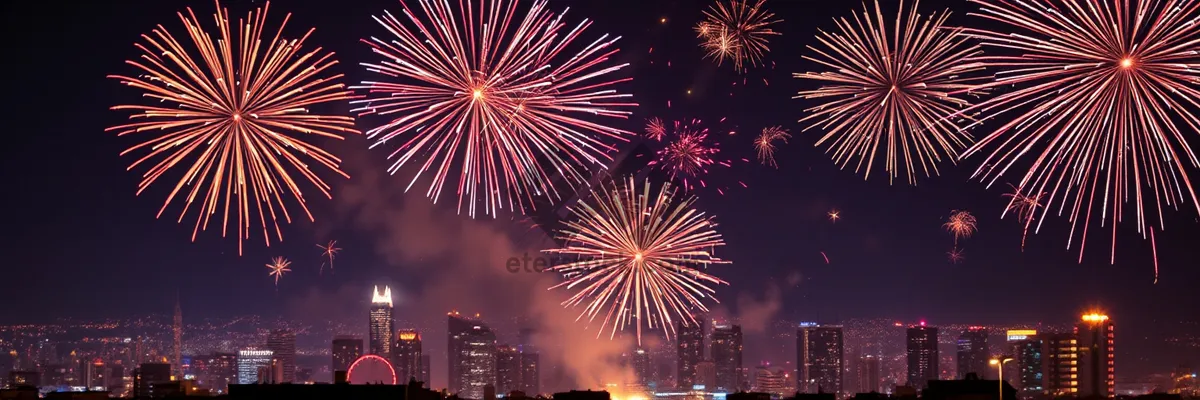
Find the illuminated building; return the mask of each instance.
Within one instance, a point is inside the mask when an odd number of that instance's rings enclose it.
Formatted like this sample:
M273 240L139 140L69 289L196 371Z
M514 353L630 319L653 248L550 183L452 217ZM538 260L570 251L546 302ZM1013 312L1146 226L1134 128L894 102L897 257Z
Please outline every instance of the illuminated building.
M842 326L829 326L810 323L801 323L797 333L797 370L796 390L807 393L832 393L840 397L843 387L844 355L844 335Z
M1115 397L1114 348L1114 323L1105 314L1091 313L1082 316L1082 320L1075 328L1078 350L1078 397Z
M289 330L283 330L277 329L271 331L268 336L267 345L267 349L272 351L274 357L277 361L276 366L281 370L282 378L276 383L290 383L295 382L296 358L296 338L295 333Z
M714 362L710 360L705 360L696 364L696 379L693 387L699 387L701 386L710 391L714 389L716 385L716 366Z
M956 342L957 352L956 364L957 378L960 380L965 379L968 373L974 373L979 377L984 377L989 375L989 366L988 361L990 357L987 342L988 331L979 327L970 327L960 335Z
M332 361L331 370L335 372L340 371L347 371L353 362L363 355L363 343L362 339L352 336L341 335L334 338L332 342Z
M743 339L741 327L737 325L716 325L712 334L711 351L716 370L716 388L725 390L729 392L736 392L742 390L743 352ZM648 353L646 363L649 364Z
M939 379L939 354L937 338L938 329L934 327L927 327L923 321L919 326L908 327L906 334L907 375L908 385L919 390L926 388L929 381Z
M1006 334L1012 347L1013 356L1016 366L1016 378L1008 381L1017 383L1021 396L1025 398L1032 397L1042 393L1045 389L1043 382L1044 375L1043 368L1043 342L1034 330L1023 330L1017 331L1011 330Z
M676 341L677 371L677 379L676 388L689 388L697 384L696 365L704 359L704 327L702 318L697 318L696 324L685 324L681 319L676 326L677 337Z
M512 392L521 389L521 375L520 354L515 346L503 345L496 346L496 383L495 385L497 393L506 395Z
M228 385L237 383L237 358L236 354L230 353L212 353L204 358L205 369L197 374L197 378L201 381L202 386L208 389L215 394L228 394Z
M494 386L496 382L496 337L489 327L481 322L463 317L456 313L451 313L448 317L448 363L450 383L450 391L465 399L483 399L485 386Z
M859 388L859 392L863 393L880 392L880 361L878 357L873 355L865 355L860 358L857 371L858 375Z
M755 369L755 381L753 390L756 392L769 393L779 398L790 395L785 388L785 382L788 378L786 372L780 369L777 369L773 371L766 366L760 366Z
M530 396L535 396L540 393L540 357L538 352L521 352L520 355L521 380L520 385L520 390Z
M1043 379L1044 393L1053 397L1074 396L1078 390L1078 373L1077 342L1075 334L1057 333L1040 335L1042 341L1043 371Z
M390 360L392 355L391 348L393 342L394 324L393 305L390 287L386 286L381 293L376 285L373 290L369 316L368 354L374 354Z
M270 368L274 356L273 352L269 350L245 349L238 351L237 360L238 384L250 384L258 382L261 368Z
M411 329L403 329L396 332L396 341L393 350L393 358L392 363L401 382L407 384L411 379L420 380L422 375L421 367L422 347L421 337L418 331Z

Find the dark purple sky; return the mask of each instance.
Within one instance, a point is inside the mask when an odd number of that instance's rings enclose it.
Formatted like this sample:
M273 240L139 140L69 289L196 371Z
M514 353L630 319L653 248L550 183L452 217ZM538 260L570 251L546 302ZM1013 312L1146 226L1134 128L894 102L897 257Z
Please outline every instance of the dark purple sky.
M831 29L833 17L847 15L858 2L772 0L772 8L784 21L767 57L775 66L750 71L745 88L731 69L703 61L690 28L700 17L701 3L678 1L552 1L551 9L571 8L567 20L595 19L586 40L605 32L623 36L621 59L632 64L634 98L642 104L631 120L614 123L637 132L647 117L726 119L743 134L722 138L729 155L753 159L750 134L765 126L784 125L796 135L779 152L779 170L754 165L715 174L712 181L744 181L750 187L719 196L703 191L698 206L717 215L728 244L719 254L735 263L710 271L732 282L717 297L736 311L739 296L762 299L769 287L799 273L803 281L780 294L780 318L835 320L852 317L886 317L961 322L1064 321L1093 304L1110 309L1115 320L1140 325L1194 317L1195 285L1200 279L1194 256L1199 229L1192 207L1166 214L1168 230L1157 235L1161 280L1153 285L1151 248L1128 222L1120 226L1115 265L1108 264L1109 230L1094 229L1082 264L1077 249L1065 249L1069 226L1064 218L1051 218L1021 253L1019 222L999 219L1008 186L989 188L967 176L980 162L972 158L912 187L842 171L814 143L819 134L797 124L809 102L790 99L797 90L810 87L790 74L819 68L801 58L818 27ZM122 61L139 55L132 43L158 23L176 33L182 28L174 12L190 5L207 25L213 8L209 1L47 2L23 1L4 4L5 69L3 179L5 190L4 293L21 304L7 307L0 323L168 311L177 289L195 315L283 312L296 299L312 293L363 293L371 282L390 281L415 294L433 277L416 271L448 270L434 253L391 258L384 242L419 240L412 236L381 237L381 230L398 229L411 236L432 228L418 224L472 225L449 213L423 219L378 219L408 227L384 227L363 223L362 205L343 198L342 191L366 187L393 194L412 175L382 176L386 151L363 151L368 143L362 136L327 145L346 158L351 181L335 180L335 201L309 195L317 222L299 221L285 227L285 241L267 248L252 240L239 258L235 242L209 230L190 243L191 226L153 217L170 186L164 183L135 198L138 173L124 170L133 159L117 155L135 139L116 137L103 129L122 122L126 115L106 109L112 105L139 101L139 94L104 75L135 73ZM334 6L328 1L286 1L272 3L273 25L288 11L293 12L291 31L317 26L310 43L336 51L348 84L374 78L356 64L375 60L358 38L388 34L369 18L384 9L400 10L394 0L355 1ZM979 218L979 233L962 243L967 259L956 266L945 260L953 240L940 227L953 209L968 209ZM318 276L318 242L336 238L343 248L335 275ZM275 289L262 264L277 255L292 258L294 271ZM413 193L392 197L399 208L421 202L419 215L433 209L415 188ZM977 23L965 14L976 6L953 0L952 23ZM242 15L252 2L233 0L224 4ZM357 122L362 131L384 122L372 116ZM840 209L843 219L830 225L824 213ZM501 270L505 260L498 256L482 263ZM427 269L408 268L417 258L433 265ZM473 252L468 234L459 252ZM425 304L441 313L453 304ZM927 11L942 7L929 0L921 8ZM524 281L495 281L494 285L519 285Z

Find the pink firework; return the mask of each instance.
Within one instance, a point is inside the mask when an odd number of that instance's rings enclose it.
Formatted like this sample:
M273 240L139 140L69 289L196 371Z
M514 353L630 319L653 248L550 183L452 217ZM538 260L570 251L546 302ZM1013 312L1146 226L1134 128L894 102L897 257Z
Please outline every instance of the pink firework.
M981 40L985 48L995 49L994 54L973 60L998 71L991 86L1012 89L961 112L997 121L981 139L962 154L963 158L984 152L984 159L974 175L992 184L1008 171L1019 174L1018 192L1026 195L1044 193L1040 219L1054 209L1066 214L1072 226L1068 249L1079 234L1080 263L1092 223L1111 227L1110 263L1115 262L1117 222L1130 217L1140 232L1154 243L1153 219L1162 228L1165 209L1187 205L1200 211L1185 165L1200 166L1200 161L1184 137L1193 137L1200 121L1194 110L1200 102L1200 54L1196 51L1200 28L1200 2L1183 0L1131 0L1115 2L971 0L982 8L975 15L1007 28L1003 31L968 29L965 33Z
M664 137L666 135L667 129L661 119L657 118L652 118L648 120L645 130L646 137L660 142Z
M426 172L434 174L425 195L437 202L449 177L457 171L458 209L474 216L479 202L485 214L493 214L504 207L522 213L537 195L555 199L562 197L551 181L561 175L572 187L584 182L587 167L609 161L615 142L628 140L629 132L597 122L598 117L627 118L635 104L614 86L632 79L613 75L629 65L610 62L618 51L613 45L619 38L605 36L575 43L590 24L587 20L569 28L559 16L547 10L546 1L534 1L524 16L518 17L517 0L460 1L420 1L420 13L402 1L404 21L389 13L374 19L395 37L364 40L382 60L377 63L363 63L367 70L385 76L386 81L366 81L358 89L369 89L368 99L354 102L360 115L373 114L396 116L392 121L366 132L376 147L396 139L398 146L389 157L395 160L390 173L412 162L420 165L409 188Z
M702 187L709 187L704 178L713 166L726 167L731 166L731 162L716 158L720 152L719 144L710 138L708 129L703 127L701 121L693 119L689 122L674 121L666 139L666 145L657 152L657 158L649 163L667 172L672 180L678 180L685 190L694 190L697 183Z

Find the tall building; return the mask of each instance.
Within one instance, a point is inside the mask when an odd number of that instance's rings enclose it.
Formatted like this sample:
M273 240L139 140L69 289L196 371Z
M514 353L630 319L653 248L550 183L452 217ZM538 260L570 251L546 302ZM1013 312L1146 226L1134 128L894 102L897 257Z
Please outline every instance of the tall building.
M979 327L970 327L960 335L957 341L957 379L962 380L970 373L974 373L979 377L986 377L988 374L989 361L990 357L987 342L988 331Z
M653 371L653 364L650 352L642 348L637 348L632 352L631 357L632 370L634 374L634 383L642 387L646 387L650 385L652 381Z
M714 362L710 360L704 360L696 364L696 378L695 385L704 387L706 391L713 391L713 389L716 385L716 366Z
M373 290L369 316L368 354L378 355L388 360L392 359L391 347L393 343L394 324L393 305L390 287L386 286L381 293L376 285Z
M154 396L153 387L155 383L171 382L172 365L167 363L144 363L134 370L134 386L133 390L137 398L149 398Z
M939 379L939 354L937 338L937 327L927 327L923 322L918 326L908 327L906 335L907 373L907 385L922 390L927 387L928 381Z
M411 329L403 329L396 332L396 341L393 350L393 358L392 363L398 378L404 385L411 379L420 380L422 375L421 367L422 347L421 337L418 331Z
M755 371L755 381L753 391L772 394L781 398L790 395L785 388L787 376L786 372L780 369L772 370L765 366L758 366Z
M1091 313L1082 316L1082 320L1075 328L1075 334L1077 338L1078 380L1078 394L1080 398L1097 396L1102 397L1115 397L1114 328L1112 320L1106 315L1095 313Z
M428 388L430 384L431 364L430 355L424 353L421 357L421 374L418 380L423 383L423 387Z
M266 348L272 352L274 357L277 361L277 366L282 370L282 379L279 383L291 383L295 382L296 361L296 337L294 331L283 329L275 329L269 333Z
M204 358L204 362L205 368L202 374L197 375L197 379L201 381L202 385L214 394L228 394L228 385L238 383L237 372L237 355L232 353L218 353L214 352Z
M1044 379L1043 381L1044 393L1053 397L1069 396L1074 397L1078 391L1078 373L1077 340L1074 334L1067 333L1039 334L1042 341L1042 350L1043 362L1042 366Z
M448 317L448 368L450 384L450 392L458 394L463 399L484 399L485 387L490 386L494 388L496 381L496 337L489 327L479 321L463 317L456 313L450 313Z
M172 374L179 379L183 378L181 358L181 352L182 320L182 316L178 293L177 296L174 310L173 325L173 347Z
M676 328L677 336L676 340L677 360L677 388L690 388L697 384L696 365L704 359L704 330L703 319L698 318L694 324L687 324L682 320L678 321Z
M857 371L859 386L858 391L862 393L880 392L881 381L880 372L880 360L878 356L872 355L864 355L859 359Z
M263 368L270 368L274 356L273 352L269 350L245 349L238 351L237 361L238 381L239 384L253 384L259 382L259 371Z
M506 395L516 390L521 390L521 384L522 372L520 363L521 359L520 354L515 346L503 345L496 346L496 393Z
M1015 377L1007 381L1015 384L1024 399L1042 394L1045 389L1043 383L1043 345L1042 340L1034 330L1009 330L1007 336L1012 349L1013 358L1016 365Z
M540 357L538 352L521 352L520 355L521 380L520 385L520 390L531 396L535 396L541 393L540 380Z
M843 387L844 355L844 347L843 330L841 326L827 326L810 323L802 323L797 331L797 390L808 393L815 393L819 392L832 393L840 397Z
M332 342L332 358L331 371L335 372L340 371L347 371L350 365L363 354L363 340L353 336L339 335L334 338Z
M741 387L743 366L743 338L741 327L737 325L715 325L712 335L711 348L712 358L715 365L715 379L716 387L732 393L745 389ZM646 363L649 364L648 353Z

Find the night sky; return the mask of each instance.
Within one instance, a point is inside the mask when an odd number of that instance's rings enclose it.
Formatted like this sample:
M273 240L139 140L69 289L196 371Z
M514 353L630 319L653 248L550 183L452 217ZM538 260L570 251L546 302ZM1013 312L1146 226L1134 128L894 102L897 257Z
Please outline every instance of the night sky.
M257 233L238 257L236 241L211 228L191 243L191 217L177 225L178 203L159 220L154 217L174 180L165 180L141 196L134 195L141 170L125 171L135 157L117 155L137 140L103 132L128 116L107 107L140 102L140 93L104 75L136 73L122 61L139 56L132 43L158 23L183 36L177 12L190 5L211 30L211 1L50 2L23 1L4 4L5 71L3 173L5 206L3 252L6 307L0 323L45 321L60 317L114 317L169 310L178 290L189 317L246 314L309 316L321 309L336 315L358 315L372 283L391 283L404 295L400 304L434 313L481 304L485 312L522 314L520 308L495 311L514 292L544 292L547 279L528 279L503 271L506 256L526 251L520 239L501 244L513 225L508 219L472 221L454 213L452 200L432 207L420 188L400 195L411 176L409 169L389 178L385 171L387 150L365 150L369 142L362 136L321 143L345 158L350 181L323 174L334 186L333 201L306 191L317 222L300 219L284 227L284 241L264 248ZM791 78L791 73L818 70L818 65L801 59L818 28L833 29L833 17L849 15L859 2L772 0L769 5L783 21L772 41L767 65L743 76L704 60L690 27L699 20L704 3L680 1L553 1L552 11L571 6L566 21L595 20L582 39L589 42L604 32L621 35L619 60L630 63L634 82L627 88L641 105L630 120L612 123L639 132L647 117L721 119L741 133L721 138L724 153L753 160L752 136L765 126L782 125L795 137L778 151L779 170L752 163L714 173L712 181L747 183L723 196L701 190L697 207L715 213L728 245L718 253L735 264L709 270L732 284L719 290L722 311L735 315L763 305L779 319L834 321L852 317L924 318L933 323L1067 322L1092 305L1107 309L1124 331L1152 334L1162 322L1195 317L1195 288L1200 279L1194 248L1200 229L1192 205L1166 213L1167 230L1157 235L1160 281L1154 284L1151 250L1130 221L1119 226L1116 264L1109 265L1110 229L1094 228L1081 264L1077 247L1066 250L1069 225L1065 217L1051 217L1022 253L1020 223L1013 217L1001 220L1007 184L989 188L969 177L980 158L942 165L942 176L921 179L917 187L888 183L881 170L868 181L851 170L840 170L814 143L820 134L795 123L811 103L790 98L812 84ZM369 16L401 7L395 0L343 1L273 1L269 31L290 11L289 33L317 27L309 45L335 50L347 84L378 78L357 65L376 59L358 38L388 35ZM967 260L956 265L946 261L954 240L940 226L956 208L978 216L979 233L961 243ZM966 1L924 2L922 11L952 8L951 24L978 23ZM336 274L317 275L321 252L313 244L334 238L344 250L335 261ZM288 256L295 264L276 289L263 266L272 256ZM222 4L241 16L258 2L231 0ZM363 132L385 120L369 116L357 122ZM842 219L833 225L825 216L832 209L840 210ZM474 290L481 285L503 287L500 292ZM351 106L341 103L328 111L345 113Z

